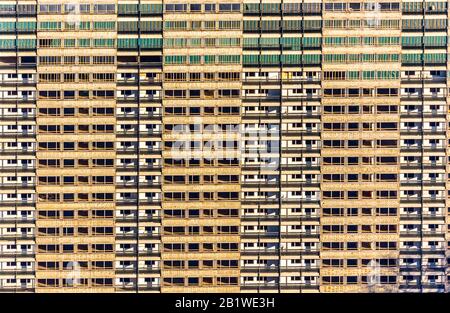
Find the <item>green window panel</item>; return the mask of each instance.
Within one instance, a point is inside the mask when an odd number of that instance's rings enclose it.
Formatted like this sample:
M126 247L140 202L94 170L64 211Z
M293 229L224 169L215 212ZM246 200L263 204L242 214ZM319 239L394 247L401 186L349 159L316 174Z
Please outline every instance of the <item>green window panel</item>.
M324 62L330 62L343 63L347 61L347 55L345 54L325 54L323 57Z
M39 25L39 29L42 30L50 31L55 30L61 30L61 22L53 22L48 21L44 22L40 22Z
M28 21L30 22L18 22L17 25L17 29L20 31L35 31L36 29L36 22Z
M324 28L333 28L335 29L339 28L343 28L344 24L344 21L342 20L324 20Z
M305 20L304 23L304 29L307 30L321 30L322 26L322 21L320 20Z
M362 38L360 37L348 37L344 42L346 41L348 44L349 45L361 45L362 41Z
M341 45L345 44L345 37L325 37L324 40L324 44L327 45L333 46L337 45ZM355 37L349 37L352 38L357 38Z
M279 13L281 10L281 4L279 3L262 3L261 5L261 9L262 13Z
M142 14L160 14L163 12L163 8L162 4L141 4L140 7L140 11L138 4L119 4L118 7L118 13L121 14L138 14L139 10Z
M401 76L400 75L398 71L377 71L377 79L397 79Z
M141 4L141 13L144 14L161 14L163 11L163 5L161 4Z
M243 27L244 31L255 31L259 30L259 21L255 20L251 20L249 21L245 20L243 24Z
M447 27L447 19L425 19L425 28L428 29L446 29Z
M207 64L215 64L216 62L216 56L214 55L205 55L204 58L204 63Z
M167 47L186 47L187 45L187 39L183 38L168 38L164 40L164 46Z
M16 44L15 39L0 39L0 50L11 50L16 48Z
M365 45L375 45L376 41L376 38L374 37L364 37L363 41Z
M258 38L244 38L243 45L245 47L258 47Z
M62 40L60 39L51 39L50 45L48 46L53 47L61 47L62 43Z
M240 56L238 55L219 55L218 58L218 63L221 64L239 64L240 62Z
M260 38L259 42L259 46L264 47L274 48L278 48L280 45L281 38Z
M422 54L402 54L402 62L405 63L420 63L422 60Z
M395 62L399 61L400 59L400 55L398 54L392 54L391 56L391 60Z
M323 57L323 62L335 62L335 58L334 60L335 55L327 54L326 53Z
M402 22L402 28L405 29L421 29L422 27L422 20L420 19L403 19Z
M0 22L0 31L3 32L15 32L15 22Z
M212 47L216 45L216 39L214 38L204 38L204 42L205 46Z
M121 32L136 32L138 29L138 22L136 21L127 21L125 22L119 22L118 25L118 31Z
M94 30L115 30L115 22L113 21L94 21Z
M263 64L279 64L280 62L280 56L278 55L261 55L260 58L260 62Z
M219 29L240 29L241 25L241 21L219 21Z
M361 62L362 56L359 54L349 54L348 57L348 61L351 62Z
M261 28L262 30L277 31L280 29L280 22L282 21L276 20L264 20L262 21L261 22Z
M435 47L446 46L447 44L447 36L425 36L424 38L423 36L424 45L428 47Z
M258 13L260 12L259 3L246 3L248 4L244 4L244 12L247 13Z
M36 30L36 22L0 22L0 32L15 32L17 27L18 32L19 31L32 31Z
M76 30L76 25L75 23L71 23L65 22L64 25L64 30ZM84 30L88 30L91 28L87 28ZM79 28L80 26L80 29L82 29L80 24Z
M113 39L94 39L94 47L98 47L113 48L114 46L115 40Z
M305 47L320 47L321 45L321 38L319 37L306 37L302 38L302 45Z
M402 5L402 11L405 12L421 12L422 10L422 2L403 2Z
M162 48L162 38L141 38L139 42L140 42L141 48L145 49L148 48L153 49L158 48Z
M400 37L379 37L379 43L381 44L398 45L400 44Z
M321 60L321 55L319 54L306 54L308 55L303 55L303 63L306 64L319 64Z
M287 55L282 55L280 59L283 64L299 64L301 61L301 55L295 54L291 54ZM277 57L279 57L278 55Z
M376 71L363 71L362 74L362 79L367 80L372 80L376 78Z
M189 56L189 63L192 64L200 64L201 62L201 56L197 55L191 55L193 56Z
M258 55L243 55L243 64L258 64Z
M218 41L218 45L221 46L240 46L240 38L219 38Z
M18 42L18 48L21 49L35 49L36 47L36 40L34 39L19 39Z
M302 25L300 20L284 20L283 23L283 28L288 31L296 30L300 30L302 29Z
M141 30L144 31L161 31L162 29L162 22L160 21L141 21Z
M118 4L118 13L121 14L136 14L139 12L138 8L138 4Z
M40 39L39 41L39 45L42 47L50 47L52 48L61 47L62 42L61 39Z
M64 39L64 47L75 47L75 44L76 40L74 39Z
M348 27L353 28L360 28L362 24L363 21L359 20L348 20ZM369 21L365 21L363 22L372 23L372 22L370 19ZM371 24L366 24L369 25Z
M82 30L90 30L91 26L91 22L87 21L83 21L79 23L79 29Z
M420 47L422 44L422 37L416 36L406 36L402 37L402 46L409 47Z
M82 39L78 39L78 46L81 47L90 47L91 45L91 40L88 38L84 38Z
M280 38L280 42L283 46L284 48L289 49L301 49L301 38L295 37L297 38L290 37L286 37L284 38ZM277 44L278 46L278 41Z
M397 54L377 54L377 61L382 62L395 62L399 60L399 55Z
M185 64L186 62L186 56L173 55L171 56L165 56L164 59L165 64Z
M381 20L381 23L379 24L381 27L381 28L398 29L400 26L400 21L396 20ZM365 21L366 23L371 21Z
M420 64L422 61L422 59L425 63L429 63L442 64L447 62L447 54L443 53L430 53L422 54L419 53L415 54L403 54L402 57L402 62L407 63L416 63Z
M202 43L202 42L201 38L191 38L190 41L190 46L195 47L201 47Z
M448 62L447 61L447 54L443 53L428 53L424 54L424 59L425 63L436 63L440 64Z
M360 74L359 71L348 71L347 76L348 79L352 80L356 80L360 78Z
M166 38L165 40L164 38L163 44L164 42L164 47L174 47L175 45L175 39L173 38Z
M121 49L133 49L137 48L137 38L119 38L118 41L118 48Z
M169 30L186 30L188 25L187 22L188 21L166 21L164 24L164 29Z

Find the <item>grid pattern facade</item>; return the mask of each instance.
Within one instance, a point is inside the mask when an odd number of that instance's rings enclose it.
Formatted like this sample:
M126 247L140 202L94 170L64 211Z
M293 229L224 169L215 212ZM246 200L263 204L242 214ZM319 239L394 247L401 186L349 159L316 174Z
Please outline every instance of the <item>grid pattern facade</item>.
M213 1L139 0L0 0L0 291L37 292L448 292L449 192L449 126L448 1L242 0Z

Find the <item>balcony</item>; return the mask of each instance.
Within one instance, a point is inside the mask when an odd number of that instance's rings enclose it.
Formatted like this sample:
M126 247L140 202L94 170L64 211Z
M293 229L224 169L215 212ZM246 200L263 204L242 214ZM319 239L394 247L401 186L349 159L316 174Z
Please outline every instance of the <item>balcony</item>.
M6 200L2 200L0 203L0 207L15 207L19 206L28 207L34 207L35 205L35 201L32 199L20 199L14 200L8 199Z
M4 87L15 86L19 86L23 87L30 86L35 86L36 84L36 80L34 79L25 79L19 80L5 79L1 79L0 82L0 86L6 86Z
M121 79L117 80L117 85L120 86L137 86L139 83L139 85L148 86L158 86L162 85L162 81L158 79L146 79L148 78L138 80L138 78L132 78L130 79Z
M134 146L127 146L125 147L120 147L116 148L116 152L119 154L136 154L138 151L138 147ZM157 154L157 155L161 154L162 149L155 147L140 147L139 150L140 154Z
M258 290L262 289L263 290L269 290L278 291L278 289L293 290L297 289L302 290L306 289L315 290L319 288L319 282L300 282L296 283L292 282L288 283L270 282L261 282L257 283L251 282L253 283L245 283L241 284L241 290L254 290L252 289Z
M128 232L126 233L122 232L120 233L116 233L115 238L118 240L127 240L131 239L135 240L135 239L139 238L139 240L160 240L161 236L159 233L142 233L137 236L135 232Z
M5 224L16 223L21 224L34 223L36 219L34 216L16 216L18 217L10 216L0 216L0 224Z
M116 132L117 137L138 137L136 136L152 137L159 138L161 135L163 133L159 130L140 130L139 132L135 129L121 129L117 131Z
M149 103L157 103L162 101L162 98L158 96L141 96L139 97L135 95L133 96L117 96L117 98L116 98L119 104L121 103L122 104L138 102Z
M123 223L146 222L153 222L160 223L161 221L161 217L157 216L150 216L152 215L146 216L139 216L138 220L135 215L129 215L127 216L116 216L115 221L115 222L119 223Z
M35 130L26 130L22 131L0 131L0 138L23 138L21 139L30 138L34 138L36 137L36 133Z
M144 120L148 120L146 119L153 120L157 120L161 119L162 115L161 113L153 112L144 113L132 112L127 112L123 113L120 113L116 115L117 119L120 120L139 120L137 119Z
M245 222L246 221L279 221L277 220L286 221L318 221L321 215L317 214L313 214L285 215L280 216L276 214L268 214L264 215L258 214L245 214L240 216L241 220Z
M120 275L121 274L135 274L137 271L135 267L136 266L119 266L115 268L115 273ZM150 274L159 273L160 271L161 270L157 267L147 267L145 268L139 268L138 273L141 274Z
M290 84L298 84L307 83L316 84L320 84L321 82L320 78L316 77L308 77L286 78L279 78L281 77L274 78L266 76L262 76L260 77L251 77L243 78L242 81L243 84L256 85L264 84L265 85L279 85L282 83L283 85Z
M116 291L127 292L127 291L132 292L136 292L136 290L143 291L151 292L151 291L155 292L159 292L160 290L160 285L151 283L145 284L140 284L136 287L135 283L131 283L123 284L117 283L115 286Z
M431 127L423 128L416 126L418 127L401 127L400 132L403 135L416 134L420 134L422 133L427 134L444 135L446 134L446 130L442 127Z
M25 104L31 104L35 102L36 100L37 99L33 96L23 96L21 97L4 97L0 98L0 103L7 104L14 104L18 103Z
M26 239L33 240L35 237L36 236L32 233L20 233L14 234L9 233L5 234L0 234L0 241L3 240L15 240Z
M161 199L157 198L147 198L141 199L143 198L139 199L120 199L116 200L116 204L119 206L127 206L146 205L160 205L161 203Z
M241 273L263 273L286 272L314 272L319 271L319 266L303 265L299 266L297 265L279 266L275 264L274 265L252 266L247 266L245 265L241 266Z
M129 250L116 250L116 256L123 257L129 257L136 258L136 251L132 249L127 249ZM138 256L142 257L149 256L156 257L160 257L161 254L159 250L157 249L153 249L155 250L151 250L139 251L139 252Z
M288 96L286 95L280 96L282 95L267 95L269 94L263 95L265 94L257 95L243 95L241 98L243 102L259 102L257 103L264 102L299 102L307 100L310 101L320 101L320 96L321 98L320 92L316 94L293 95Z
M135 62L122 62L118 61L117 64L118 68L139 68L137 67L144 68L162 68L162 62L139 62L141 63Z
M242 238L250 239L265 238L280 238L278 237L285 238L314 238L319 237L320 233L319 231L310 231L292 232L294 231L286 232L271 232L267 231L269 232L245 232L241 233Z

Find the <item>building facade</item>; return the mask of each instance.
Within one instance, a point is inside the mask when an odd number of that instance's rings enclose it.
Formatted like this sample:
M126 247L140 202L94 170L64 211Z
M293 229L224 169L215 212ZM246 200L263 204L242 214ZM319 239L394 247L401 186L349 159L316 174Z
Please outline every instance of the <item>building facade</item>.
M138 0L0 0L0 292L449 292L450 132L449 99L449 1L239 0L216 1Z

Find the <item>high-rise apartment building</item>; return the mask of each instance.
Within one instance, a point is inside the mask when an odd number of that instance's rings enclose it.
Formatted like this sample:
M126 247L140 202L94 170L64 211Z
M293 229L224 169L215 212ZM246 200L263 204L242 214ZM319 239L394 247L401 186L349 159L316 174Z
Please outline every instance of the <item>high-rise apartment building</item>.
M0 291L49 292L449 292L448 258L450 197L450 140L449 1L341 0L215 0L0 0Z

